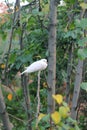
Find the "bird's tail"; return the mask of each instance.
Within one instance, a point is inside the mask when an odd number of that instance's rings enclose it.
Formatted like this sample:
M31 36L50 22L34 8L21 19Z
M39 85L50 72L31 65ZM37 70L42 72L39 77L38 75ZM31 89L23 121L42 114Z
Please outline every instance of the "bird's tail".
M20 73L20 76L24 74L25 72L26 74L26 71L22 71L24 72Z

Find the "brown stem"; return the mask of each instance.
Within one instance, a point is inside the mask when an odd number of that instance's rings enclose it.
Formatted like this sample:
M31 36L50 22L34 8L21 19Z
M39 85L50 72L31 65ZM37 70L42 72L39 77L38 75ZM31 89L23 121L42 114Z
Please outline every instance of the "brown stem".
M38 83L37 94L37 98L38 104L37 102L37 107L36 120L36 129L38 126L38 117L40 110L40 70L38 73Z

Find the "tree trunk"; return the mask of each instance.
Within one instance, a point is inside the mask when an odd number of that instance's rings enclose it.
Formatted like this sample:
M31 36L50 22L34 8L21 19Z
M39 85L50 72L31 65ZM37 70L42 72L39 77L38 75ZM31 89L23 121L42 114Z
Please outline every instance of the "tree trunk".
M7 112L6 111L6 107L4 102L4 98L2 93L1 86L0 87L0 116L2 120L3 124L4 130L12 130L12 126L9 120L9 117Z
M69 103L70 97L70 84L71 74L72 66L73 52L73 43L72 43L69 48L69 52L68 56L69 56L68 60L67 71L67 79L66 92L66 102Z
M24 96L25 104L26 111L28 124L27 125L27 130L32 130L31 123L31 119L30 106L30 96L28 86L29 77L28 76L24 74L24 75L21 76L21 84L23 91ZM20 50L23 50L24 47L23 42L23 35L25 30L26 24L26 22L23 26L22 24L21 34L19 40L20 46Z
M10 85L9 84L8 79L8 72L9 74L8 69L8 65L9 57L12 45L13 39L14 30L16 26L15 22L16 24L18 21L17 22L18 16L18 14L19 10L17 13L16 9L17 5L19 7L18 5L20 4L20 0L16 0L14 8L14 12L12 22L10 36L10 40L9 38L10 42L9 40L9 46L7 54L6 63L5 71L4 74L4 78L6 86Z
M56 75L56 29L57 19L56 21L57 15L57 9L55 0L50 0L50 7L49 22L49 32L48 47L48 51L49 55L48 60L48 83L49 87L48 92L48 113L50 113L54 111L55 109L55 102L52 97L53 94L55 94L55 89Z
M74 120L75 119L77 118L77 105L80 91L80 86L82 79L83 67L83 63L84 61L83 60L79 60L78 62L76 75L74 89L73 98L72 103L71 116ZM80 15L81 19L84 17L86 18L87 16L87 10L85 9L86 10L83 9L81 13L81 17ZM86 37L87 33L86 29L82 31L84 32L84 37ZM84 3L87 3L87 0L84 0ZM81 48L82 48L82 47L81 46Z
M74 87L73 98L72 103L71 116L73 119L76 119L77 115L77 106L79 95L80 89L80 85L82 80L82 76L83 64L83 60L79 60L78 62L76 75Z
M22 82L22 86L24 98L25 102L25 106L27 117L27 123L28 121L27 126L27 130L32 130L31 125L31 119L30 106L30 98L29 94L30 96L28 88L28 83L29 79L27 75L22 75L21 78Z

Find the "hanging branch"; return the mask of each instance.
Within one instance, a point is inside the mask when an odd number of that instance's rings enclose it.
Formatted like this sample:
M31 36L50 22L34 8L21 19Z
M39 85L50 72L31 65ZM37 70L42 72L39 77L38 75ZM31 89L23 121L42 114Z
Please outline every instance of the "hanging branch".
M36 129L38 125L38 117L40 110L40 72L42 71L39 71L38 74L38 83L37 96L37 100L38 104L37 102L37 107L36 120Z

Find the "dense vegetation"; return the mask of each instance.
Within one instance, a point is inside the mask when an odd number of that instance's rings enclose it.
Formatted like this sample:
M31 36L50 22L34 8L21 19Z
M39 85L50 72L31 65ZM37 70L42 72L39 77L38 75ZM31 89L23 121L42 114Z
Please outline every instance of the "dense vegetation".
M9 13L5 13L0 16L0 61L0 87L2 90L6 107L6 110L13 127L13 130L47 130L86 130L87 128L87 67L87 0L64 0L64 4L63 2L62 5L59 5L60 2L56 0L53 0L56 5L57 12L57 23L54 25L48 24L50 23L49 14L51 12L51 8L50 8L52 0L36 0L38 1L26 0L30 3L20 8L20 0L17 0L14 7L12 11L9 3ZM48 110L48 99L49 91L48 77L49 73L48 69L41 72L40 79L40 104L39 116L37 112L38 106L37 94L38 80L39 80L37 76L38 72L33 73L28 76L27 75L19 76L20 72L22 72L26 66L28 66L33 62L38 60L44 58L48 59L48 66L49 64L49 50L48 46L49 42L48 43L50 27L55 26L57 34L56 35L56 70L55 89L55 93L52 93L52 98L55 103L55 110L51 114ZM2 125L2 117L0 120L0 129L4 129ZM1 104L2 95L0 98L0 102ZM0 112L1 117L2 112Z

